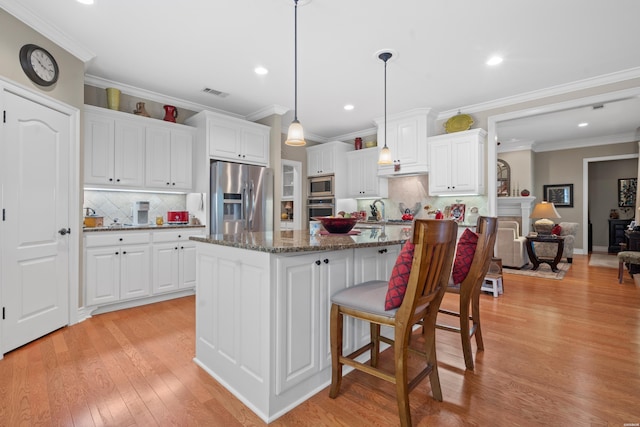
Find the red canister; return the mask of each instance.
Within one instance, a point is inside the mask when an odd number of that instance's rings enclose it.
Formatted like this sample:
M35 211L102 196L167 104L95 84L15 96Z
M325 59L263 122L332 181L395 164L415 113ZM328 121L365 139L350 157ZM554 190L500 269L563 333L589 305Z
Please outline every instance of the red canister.
M356 137L355 140L355 150L358 150L362 149L362 138L360 137Z

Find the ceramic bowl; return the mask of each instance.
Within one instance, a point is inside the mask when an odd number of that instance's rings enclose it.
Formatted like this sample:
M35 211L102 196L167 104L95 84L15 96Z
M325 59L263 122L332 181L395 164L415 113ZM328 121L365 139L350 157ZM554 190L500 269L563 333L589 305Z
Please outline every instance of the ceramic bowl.
M323 217L315 217L316 220L320 221L325 230L330 233L335 234L345 234L352 230L356 223L358 218Z

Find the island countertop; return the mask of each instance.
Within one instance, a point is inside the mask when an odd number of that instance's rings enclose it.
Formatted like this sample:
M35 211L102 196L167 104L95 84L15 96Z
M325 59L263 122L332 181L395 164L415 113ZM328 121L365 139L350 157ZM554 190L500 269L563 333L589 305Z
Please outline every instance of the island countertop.
M387 225L380 228L363 229L357 230L361 233L354 235L335 234L323 235L310 235L308 230L291 230L276 232L249 232L230 235L219 234L204 236L191 236L190 240L200 242L270 253L278 253L324 251L403 244L411 236L411 225Z

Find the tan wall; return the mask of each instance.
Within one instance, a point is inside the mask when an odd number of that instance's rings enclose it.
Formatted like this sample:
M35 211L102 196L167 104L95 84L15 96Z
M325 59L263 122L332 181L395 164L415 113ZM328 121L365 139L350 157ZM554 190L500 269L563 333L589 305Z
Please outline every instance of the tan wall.
M582 208L584 199L583 191L583 159L588 158L611 156L623 154L633 154L638 152L637 144L633 142L627 143L547 152L535 153L534 182L534 190L532 194L542 201L543 195L543 186L550 184L573 184L573 208L558 208L558 212L562 217L560 221L580 223L580 228L576 239L575 248L587 249L587 242L583 242L582 236L583 228L588 225L582 224L583 216ZM596 199L601 196L590 192L590 198ZM616 207L606 204L608 210ZM637 176L637 167L635 172L630 176Z
M504 160L509 164L511 172L511 189L516 191L516 196L519 196L522 190L526 189L533 193L533 152L530 150L524 150L520 151L508 152L498 154L498 158Z

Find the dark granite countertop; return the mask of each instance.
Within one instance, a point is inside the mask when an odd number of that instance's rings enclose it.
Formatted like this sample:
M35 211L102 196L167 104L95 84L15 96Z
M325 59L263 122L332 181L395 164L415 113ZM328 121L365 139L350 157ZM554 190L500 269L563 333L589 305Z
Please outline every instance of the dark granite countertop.
M205 228L204 225L176 224L165 224L161 226L153 225L126 225L115 227L106 226L100 227L83 227L83 232L116 232L138 230L169 230L173 229L196 228Z
M270 253L286 253L314 251L340 250L354 248L384 246L404 243L410 236L411 228L408 224L406 227L389 227L359 230L361 234L353 235L310 235L308 230L299 230L275 232L258 232L240 233L233 235L224 235L220 234L189 238L194 241Z

